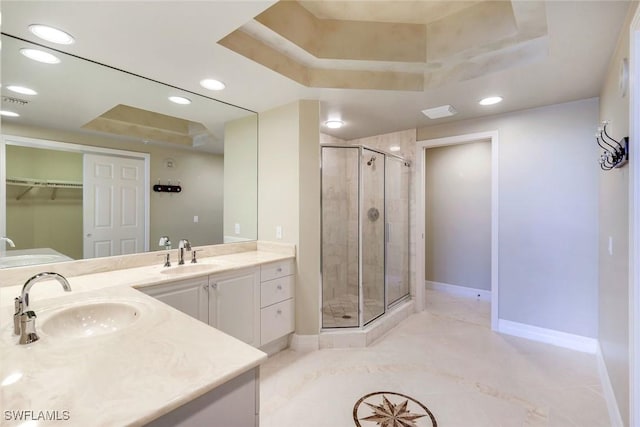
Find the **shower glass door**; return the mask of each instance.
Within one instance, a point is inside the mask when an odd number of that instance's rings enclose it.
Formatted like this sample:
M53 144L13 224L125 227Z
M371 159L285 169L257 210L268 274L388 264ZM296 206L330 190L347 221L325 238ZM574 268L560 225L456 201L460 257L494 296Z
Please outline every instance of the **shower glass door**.
M362 185L362 196L360 218L361 222L362 286L363 297L361 302L362 306L363 321L364 325L385 313L385 309L385 209L384 199L385 195L385 155L367 149L363 149L360 162Z
M389 156L386 162L386 176L385 180L386 190L386 273L387 307L409 295L409 182L409 167L405 166L404 160Z
M322 148L321 172L322 200L322 255L322 328L359 327L359 242L358 235L359 169L359 147L326 147Z

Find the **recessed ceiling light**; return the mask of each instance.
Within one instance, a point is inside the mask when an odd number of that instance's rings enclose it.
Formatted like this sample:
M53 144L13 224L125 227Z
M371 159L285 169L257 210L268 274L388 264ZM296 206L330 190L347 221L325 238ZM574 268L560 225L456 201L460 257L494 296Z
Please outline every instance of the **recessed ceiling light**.
M492 97L487 97L479 101L479 104L485 106L497 104L503 100L503 98L499 96L490 96Z
M168 99L172 102L176 103L177 104L186 105L191 103L191 100L187 98L179 96L170 96Z
M0 112L0 116L11 117L19 117L19 114L11 111L1 110Z
M330 128L331 129L336 129L341 128L344 124L344 122L340 120L329 120L324 123L326 127Z
M53 55L47 52L41 50L24 48L20 50L20 53L29 58L36 61L51 64L56 64L60 62L60 59Z
M211 90L217 91L225 89L226 85L222 82L214 79L204 79L200 81L200 85L205 88Z
M11 85L6 87L8 88L7 89L13 92L25 95L37 95L37 92L34 90L26 87Z
M50 42L60 44L64 44L66 45L74 43L74 38L69 34L63 31L56 28L40 24L33 24L28 27L31 32L38 37Z
M401 147L398 145L393 145L388 149L392 152L395 152L400 151Z
M452 116L457 114L457 110L453 106L449 105L445 105L441 106L422 110L422 113L431 119L435 119Z

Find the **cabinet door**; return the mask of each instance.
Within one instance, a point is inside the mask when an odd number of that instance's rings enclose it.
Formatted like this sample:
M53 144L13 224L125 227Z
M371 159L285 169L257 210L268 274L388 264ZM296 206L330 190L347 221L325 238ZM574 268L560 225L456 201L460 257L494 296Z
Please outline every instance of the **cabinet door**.
M274 340L282 337L294 331L295 327L295 308L293 299L286 300L261 309L261 345L267 344Z
M260 345L260 305L259 276L257 268L237 273L233 275L210 276L209 282L211 288L209 302L209 324L230 335L256 347Z
M163 302L180 311L208 324L209 319L208 294L209 290L207 277L201 278L172 283L140 290L144 291L143 292Z

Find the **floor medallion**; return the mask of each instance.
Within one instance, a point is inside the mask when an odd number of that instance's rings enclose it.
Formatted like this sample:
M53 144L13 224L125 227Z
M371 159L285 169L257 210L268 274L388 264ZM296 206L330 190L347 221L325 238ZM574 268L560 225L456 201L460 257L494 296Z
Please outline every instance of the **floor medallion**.
M353 413L354 422L357 427L437 427L437 423L434 416L427 407L417 400L405 395L393 392L374 392L366 395L359 399L354 406Z

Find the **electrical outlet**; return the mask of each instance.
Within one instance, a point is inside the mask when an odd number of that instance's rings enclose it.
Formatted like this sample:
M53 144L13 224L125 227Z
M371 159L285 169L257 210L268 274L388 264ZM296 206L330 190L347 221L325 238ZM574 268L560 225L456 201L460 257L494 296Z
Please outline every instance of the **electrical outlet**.
M196 214L193 218L193 222L196 223L200 222L199 221L199 218Z
M276 226L276 239L281 240L283 235L283 233L282 226Z
M235 223L234 230L234 231L236 235L240 234L240 225L239 223Z

